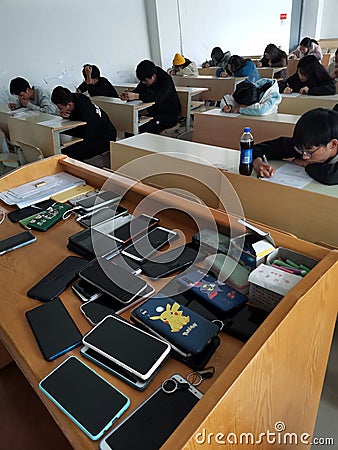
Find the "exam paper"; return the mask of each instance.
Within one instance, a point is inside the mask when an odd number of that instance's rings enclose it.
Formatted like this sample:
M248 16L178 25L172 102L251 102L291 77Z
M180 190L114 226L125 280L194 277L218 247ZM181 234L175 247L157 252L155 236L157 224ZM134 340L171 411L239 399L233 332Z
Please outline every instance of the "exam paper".
M262 180L275 183L293 187L302 189L308 184L314 180L305 172L305 168L291 163L286 163L286 164L277 169L274 174L271 178L262 178Z

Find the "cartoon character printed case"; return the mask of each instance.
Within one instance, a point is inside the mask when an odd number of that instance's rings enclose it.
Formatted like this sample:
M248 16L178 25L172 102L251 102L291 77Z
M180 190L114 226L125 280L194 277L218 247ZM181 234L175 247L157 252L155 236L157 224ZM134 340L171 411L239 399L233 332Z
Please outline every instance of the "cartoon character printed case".
M145 326L149 331L153 331L157 336L162 337L170 343L191 354L195 354L200 353L217 334L219 330L219 327L192 310L175 302L172 298L164 296L157 296L149 299L137 308L131 311L131 318Z
M248 301L248 297L229 286L218 282L216 278L202 270L198 269L199 270L177 277L177 282L189 288L190 293L194 294L219 311L225 313L240 305L244 304Z

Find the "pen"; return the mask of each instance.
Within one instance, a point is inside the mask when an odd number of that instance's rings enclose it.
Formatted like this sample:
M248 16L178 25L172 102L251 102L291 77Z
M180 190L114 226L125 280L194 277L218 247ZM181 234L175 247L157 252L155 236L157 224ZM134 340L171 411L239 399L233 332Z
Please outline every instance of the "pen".
M228 106L230 105L228 104L226 99L224 95L223 97L224 101L227 107Z
M262 158L263 162L267 164L268 164L268 161L265 155L263 155Z

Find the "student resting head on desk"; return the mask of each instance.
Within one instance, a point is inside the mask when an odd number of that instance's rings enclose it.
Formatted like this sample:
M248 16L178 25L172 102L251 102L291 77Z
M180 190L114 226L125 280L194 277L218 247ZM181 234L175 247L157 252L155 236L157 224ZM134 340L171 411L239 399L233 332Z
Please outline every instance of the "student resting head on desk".
M287 67L287 54L282 50L275 45L271 43L266 46L263 57L258 63L258 67ZM274 78L281 78L285 79L287 76L287 69L279 71L274 74Z
M119 98L117 91L107 78L101 76L99 68L95 65L85 64L83 67L82 73L85 80L77 87L76 92L79 93L83 93L87 92L91 96L103 96Z
M314 55L309 55L300 60L297 67L297 72L285 80L279 82L279 89L281 93L288 94L293 92L302 94L315 95L334 95L336 91L335 81L330 76L322 64L317 59Z
M147 109L149 115L152 119L138 128L140 133L147 132L157 134L164 130L172 127L176 125L180 116L181 106L174 83L170 75L160 67L155 65L152 61L146 60L142 60L138 65L136 69L136 75L140 82L133 92L127 91L121 94L122 100L136 100L140 99L144 102L155 102L152 106Z
M293 164L304 167L309 176L321 183L329 185L333 185L338 184L338 113L333 110L321 108L316 108L305 113L297 122L294 130L293 137L280 137L271 141L267 141L254 145L253 150L253 166L259 177L270 177L274 174L274 169L268 162L264 162L264 156L268 160L292 159Z
M236 77L246 77L246 80L253 83L257 81L261 78L260 74L259 74L255 65L250 59L246 59L237 55L234 55L230 57L225 75L228 75Z
M69 89L61 86L56 86L52 93L52 100L59 110L62 117L69 120L86 122L86 125L80 126L68 131L65 134L84 139L83 141L75 143L67 147L63 152L69 156L78 160L83 161L97 155L110 150L110 141L116 141L116 129L110 121L106 113L96 105L85 95L76 93L72 93Z
M167 71L170 75L183 76L185 75L190 76L197 76L199 75L197 66L195 62L190 60L190 59L183 57L180 53L176 53L173 59L173 64L171 68Z
M252 83L245 81L238 83L235 90L232 95L224 95L220 104L221 111L228 113L238 113L248 115L265 115L277 112L279 103L281 102L281 96L279 93L277 80L267 79L262 78L255 83Z
M18 77L11 80L10 85L10 93L18 97L16 103L9 103L8 106L12 111L18 108L24 107L30 110L43 112L44 113L54 114L58 114L58 111L54 104L52 103L50 93L46 90L38 86L30 86L29 82L23 78Z

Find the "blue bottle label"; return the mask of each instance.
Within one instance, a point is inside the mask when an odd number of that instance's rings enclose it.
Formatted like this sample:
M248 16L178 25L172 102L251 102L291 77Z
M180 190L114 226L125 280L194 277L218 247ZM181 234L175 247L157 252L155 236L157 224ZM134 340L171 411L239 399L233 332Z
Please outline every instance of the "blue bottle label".
M252 148L250 149L241 150L241 154L240 158L241 160L241 164L251 164L252 162Z

